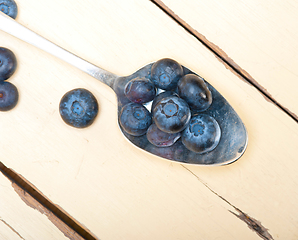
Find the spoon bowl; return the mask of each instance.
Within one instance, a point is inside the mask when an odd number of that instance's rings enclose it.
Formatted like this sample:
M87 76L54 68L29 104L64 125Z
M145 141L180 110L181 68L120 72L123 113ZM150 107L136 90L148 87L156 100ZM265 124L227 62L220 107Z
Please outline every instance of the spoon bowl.
M167 159L184 163L204 165L223 165L232 163L241 157L247 146L247 131L241 119L223 96L210 84L205 79L205 82L212 94L213 100L211 106L203 113L213 117L218 123L221 129L221 135L220 142L214 150L203 154L192 152L185 147L180 139L170 147L162 148L164 147L157 147L150 143L145 135L139 136L133 136L125 132L119 123L119 126L125 136L135 145L142 149L151 153ZM150 79L152 63L145 66L130 76L116 78L113 87L114 90L117 95L118 103L118 115L124 105L130 102L126 97L124 93L124 87L129 81L137 77L144 77ZM198 75L182 65L184 71L184 75L192 73ZM192 115L196 113L193 110Z
M158 147L150 143L145 134L141 136L134 136L129 134L119 125L120 129L128 140L136 146L146 151L163 158L174 161L185 163L203 165L223 165L231 163L235 161L241 157L245 150L247 145L247 132L243 123L237 114L227 101L211 84L204 80L212 95L212 105L203 113L214 118L218 123L221 130L221 137L219 143L212 151L204 153L197 153L187 149L182 142L181 138L177 140L174 144L168 147ZM122 77L116 75L98 67L75 55L51 42L20 24L0 11L0 29L61 59L79 69L94 77L102 82L112 88L117 96L118 104L118 117L124 105L131 103L125 94L125 86L129 81L138 77L149 79L151 78L151 70L153 63L148 64L129 76ZM182 65L184 75L191 74L199 75ZM150 107L151 102L144 104L150 112ZM191 115L196 114L195 110L191 110ZM157 89L158 93L163 90Z

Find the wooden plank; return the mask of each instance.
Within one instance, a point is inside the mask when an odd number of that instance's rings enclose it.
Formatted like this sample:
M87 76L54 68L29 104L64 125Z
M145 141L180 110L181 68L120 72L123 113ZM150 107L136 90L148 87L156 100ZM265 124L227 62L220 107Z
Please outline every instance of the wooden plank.
M296 90L298 86L297 77L298 72L297 63L298 50L297 41L298 15L297 17L298 6L297 1L293 0L286 1L270 1L266 0L256 1L243 0L239 1L230 0L226 1L199 1L191 0L181 1L159 0L155 2L163 3L174 13L195 31L202 35L201 38L216 50L242 73L255 83L260 85L260 88L276 101L297 119L298 111Z
M298 207L296 150L298 137L298 128L296 123L262 96L257 90L234 75L209 51L149 1L121 1L113 0L104 2L88 0L83 3L64 0L40 1L29 0L19 3L20 11L18 21L73 52L110 71L120 75L127 75L148 63L164 57L171 57L200 74L225 96L243 120L249 132L249 143L247 151L237 163L223 167L207 167L184 165L167 161L144 152L134 147L124 138L117 125L116 99L112 90L83 73L47 54L4 33L0 33L1 45L8 47L16 53L19 60L19 68L11 80L20 90L20 102L14 110L1 114L0 129L0 145L3 162L25 177L49 198L85 226L100 239L258 239L293 239L297 238ZM86 129L74 129L64 124L59 115L58 107L62 94L76 87L84 87L92 91L99 101L100 107L99 115L93 125Z
M66 225L58 219L51 212L46 209L23 190L15 184L8 180L4 175L0 173L0 194L1 198L0 211L0 239L3 240L46 239L69 239L80 240L83 238L80 237Z

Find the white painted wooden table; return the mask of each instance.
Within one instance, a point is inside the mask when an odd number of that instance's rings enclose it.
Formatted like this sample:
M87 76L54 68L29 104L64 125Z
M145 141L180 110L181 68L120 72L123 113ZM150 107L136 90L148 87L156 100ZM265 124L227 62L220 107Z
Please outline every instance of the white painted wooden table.
M59 206L98 239L298 239L298 233L298 167L297 158L298 126L296 121L267 99L255 88L229 69L209 50L152 2L143 0L109 1L28 0L18 1L19 11L17 21L72 52L105 69L119 75L128 75L150 62L166 57L172 58L206 78L231 104L245 123L249 136L248 148L243 157L233 164L222 167L210 167L186 165L161 159L132 146L123 136L117 124L116 98L111 89L96 80L63 62L43 52L0 31L0 45L15 51L19 65L10 81L19 88L20 98L17 107L11 111L0 113L0 140L1 162L25 178L55 204ZM213 1L163 1L172 10L191 26L220 48L286 107L296 114L297 110L296 100L297 46L295 3L290 1L280 1L270 2L263 0L254 5L254 1L224 1L220 4ZM64 235L40 213L27 206L16 193L7 179L0 175L0 228L5 229L0 235L3 239L19 239L8 225L13 226L24 239L65 239ZM88 129L77 129L67 126L61 119L58 109L59 102L64 93L79 86L91 90L98 100L100 108L98 118ZM18 223L25 223L23 231L18 231ZM28 215L33 220L28 224ZM280 50L278 42L283 46Z

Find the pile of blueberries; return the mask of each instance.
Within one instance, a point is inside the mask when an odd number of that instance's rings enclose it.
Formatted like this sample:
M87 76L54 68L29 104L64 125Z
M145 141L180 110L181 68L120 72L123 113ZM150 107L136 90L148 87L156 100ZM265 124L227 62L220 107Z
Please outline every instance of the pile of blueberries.
M202 154L211 151L216 148L220 140L221 134L221 130L216 120L204 112L209 108L212 103L212 94L205 82L200 76L193 74L185 74L181 65L173 59L165 58L156 62L152 65L150 78L137 77L129 81L125 86L124 94L131 101L122 107L119 116L119 122L123 130L128 134L134 136L141 136L145 135L150 143L157 147L170 147L180 138L185 147L191 151ZM151 102L151 110L145 107Z
M10 50L6 48L2 47L0 47L0 111L6 111L10 110L15 107L18 101L19 96L17 88L11 83L6 81L7 80L12 76L16 69L17 65L17 61L15 56L13 52Z

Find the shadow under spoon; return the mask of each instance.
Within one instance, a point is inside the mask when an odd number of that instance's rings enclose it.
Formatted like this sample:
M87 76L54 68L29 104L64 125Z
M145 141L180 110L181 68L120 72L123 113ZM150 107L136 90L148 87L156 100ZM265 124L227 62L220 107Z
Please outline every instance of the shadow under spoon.
M247 146L248 136L244 125L240 118L224 97L211 85L205 80L208 87L212 94L212 105L203 113L213 117L219 124L221 131L221 138L216 148L209 152L201 154L190 151L185 147L180 138L176 143L169 147L157 147L151 144L147 139L146 134L142 136L133 136L126 133L119 124L120 129L129 141L140 148L155 155L166 159L184 163L203 165L223 165L231 163L239 159L243 154ZM129 102L124 93L124 87L129 81L137 77L144 77L150 79L152 63L143 67L131 75L122 77L109 72L88 62L51 42L20 24L0 11L0 30L5 32L53 55L70 64L97 79L112 88L117 95L118 103L118 115L125 104ZM192 73L198 75L182 65L185 74Z

